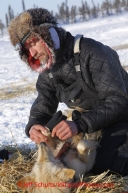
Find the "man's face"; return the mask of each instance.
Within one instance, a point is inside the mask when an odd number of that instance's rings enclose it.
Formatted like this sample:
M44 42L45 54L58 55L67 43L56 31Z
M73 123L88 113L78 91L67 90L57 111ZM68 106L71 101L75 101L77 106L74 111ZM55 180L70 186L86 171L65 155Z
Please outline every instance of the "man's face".
M42 38L38 39L39 38L31 38L31 39L27 41L24 45L24 48L28 50L30 52L31 56L35 58L35 59L39 59L42 65L46 65L44 64L48 63L49 57L49 53L48 55L47 49Z

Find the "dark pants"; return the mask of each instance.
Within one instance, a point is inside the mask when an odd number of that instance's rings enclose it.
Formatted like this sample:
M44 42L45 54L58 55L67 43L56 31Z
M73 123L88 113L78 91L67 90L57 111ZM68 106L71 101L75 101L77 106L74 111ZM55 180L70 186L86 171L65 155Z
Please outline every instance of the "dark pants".
M100 145L97 150L97 154L95 163L91 171L91 172L95 174L99 174L110 169L110 170L120 174L123 176L126 175L128 175L128 121L124 121L126 122L122 122L114 124L103 130L102 135L100 141Z
M4 149L2 150L0 150L0 159L4 160L5 158L7 161L8 157L8 151Z

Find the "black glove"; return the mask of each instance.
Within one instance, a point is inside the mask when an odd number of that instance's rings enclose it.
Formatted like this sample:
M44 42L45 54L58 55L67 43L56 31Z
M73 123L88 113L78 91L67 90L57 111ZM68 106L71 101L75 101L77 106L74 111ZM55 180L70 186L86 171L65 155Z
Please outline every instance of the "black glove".
M7 161L9 157L9 153L8 150L2 149L4 150L0 150L0 162L4 162L2 160L6 159Z
M81 113L79 111L75 110L72 112L72 119L73 121L81 118Z
M87 124L82 121L81 117L81 113L79 111L75 110L72 112L72 119L76 125L78 130L78 134L82 132L83 133L88 133L88 128Z
M64 115L63 115L61 111L58 111L57 113L53 115L53 116L50 120L46 125L46 126L50 131L51 133L53 129L58 123L59 123L63 120L66 120L68 118Z

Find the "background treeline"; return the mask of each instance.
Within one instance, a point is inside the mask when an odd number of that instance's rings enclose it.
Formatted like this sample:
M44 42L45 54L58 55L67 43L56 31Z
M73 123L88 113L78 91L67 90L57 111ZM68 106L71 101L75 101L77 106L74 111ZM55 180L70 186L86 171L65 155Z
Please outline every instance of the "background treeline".
M89 6L87 2L83 0L81 2L81 6L79 7L75 5L72 5L70 9L68 5L68 0L66 0L56 7L58 7L58 12L56 13L55 14L52 10L51 12L58 20L60 24L64 24L75 23L85 21L87 21L94 18L110 16L111 15L120 14L124 11L128 11L128 0L104 0L102 4L101 5L97 4L95 4L93 0L91 0L92 4L92 6ZM5 15L6 21L6 25L3 23L1 19L0 20L0 32L2 36L4 32L4 28L8 27L9 22L16 16L14 13L14 12L10 5L8 7L8 11ZM24 0L22 0L21 7L22 5L23 12L25 9L25 4ZM37 5L33 5L33 7L38 7Z

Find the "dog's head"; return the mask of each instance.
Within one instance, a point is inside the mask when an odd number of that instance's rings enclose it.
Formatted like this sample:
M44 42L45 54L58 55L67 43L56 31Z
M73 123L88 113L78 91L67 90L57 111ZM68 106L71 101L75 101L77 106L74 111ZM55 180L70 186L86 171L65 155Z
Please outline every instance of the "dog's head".
M39 146L38 150L38 154L37 161L34 166L31 173L24 177L20 179L17 183L18 186L23 189L27 189L29 193L35 193L33 192L40 193L66 193L70 192L70 190L69 186L66 186L65 183L67 183L67 185L71 182L74 176L75 172L74 170L66 168L60 161L60 160L55 159L50 150L47 146L42 143Z

